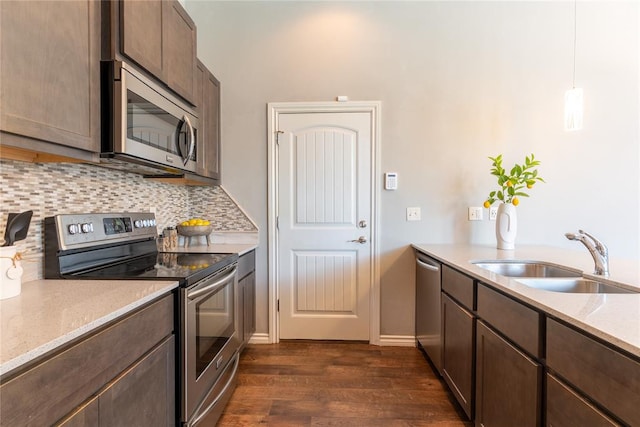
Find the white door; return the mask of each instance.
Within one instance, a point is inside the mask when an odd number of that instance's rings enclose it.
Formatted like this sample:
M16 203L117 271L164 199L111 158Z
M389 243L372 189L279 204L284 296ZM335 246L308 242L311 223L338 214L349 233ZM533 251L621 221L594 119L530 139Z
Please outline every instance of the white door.
M281 339L314 339L369 340L369 320L371 281L371 221L372 115L366 112L280 113L278 120L278 143L277 262L279 298L279 330Z

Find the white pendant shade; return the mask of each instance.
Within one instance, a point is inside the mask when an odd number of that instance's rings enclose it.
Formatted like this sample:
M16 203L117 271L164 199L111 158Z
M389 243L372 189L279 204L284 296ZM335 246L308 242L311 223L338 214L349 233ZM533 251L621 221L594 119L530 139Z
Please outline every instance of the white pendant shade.
M574 88L565 92L565 100L564 127L566 131L582 130L583 122L583 88Z

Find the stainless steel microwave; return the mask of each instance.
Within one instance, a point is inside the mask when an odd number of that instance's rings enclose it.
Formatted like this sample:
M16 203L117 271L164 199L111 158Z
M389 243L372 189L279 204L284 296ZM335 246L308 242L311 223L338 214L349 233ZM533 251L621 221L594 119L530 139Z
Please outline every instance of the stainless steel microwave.
M117 61L104 61L102 65L101 75L102 123L102 139L101 162L117 169L123 169L147 175L180 175L186 172L195 173L200 153L198 146L198 133L199 121L192 108L168 90L125 62Z

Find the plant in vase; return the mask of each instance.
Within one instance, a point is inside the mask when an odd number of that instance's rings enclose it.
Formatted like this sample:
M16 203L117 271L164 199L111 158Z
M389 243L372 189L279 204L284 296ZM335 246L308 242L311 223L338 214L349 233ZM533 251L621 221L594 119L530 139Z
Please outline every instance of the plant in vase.
M536 182L545 182L543 178L538 175L538 171L536 167L540 165L540 161L536 160L533 153L530 156L526 156L523 164L515 164L508 173L502 165L502 154L495 157L489 157L492 162L491 174L497 177L499 189L490 192L488 197L484 203L484 207L488 208L496 201L502 202L498 208L498 214L496 220L496 236L498 249L514 249L517 226L516 206L520 203L520 197L529 197L524 189L532 189Z

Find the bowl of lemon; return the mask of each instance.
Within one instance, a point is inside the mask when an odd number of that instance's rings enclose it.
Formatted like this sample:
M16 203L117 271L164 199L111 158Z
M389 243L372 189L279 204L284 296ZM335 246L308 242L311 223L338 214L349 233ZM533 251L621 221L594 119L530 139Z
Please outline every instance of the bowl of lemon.
M209 247L210 243L209 235L213 232L213 227L210 222L210 221L199 218L194 218L184 221L177 225L177 231L180 235L185 237L185 246L191 243L191 238L194 237L206 236L207 244Z

